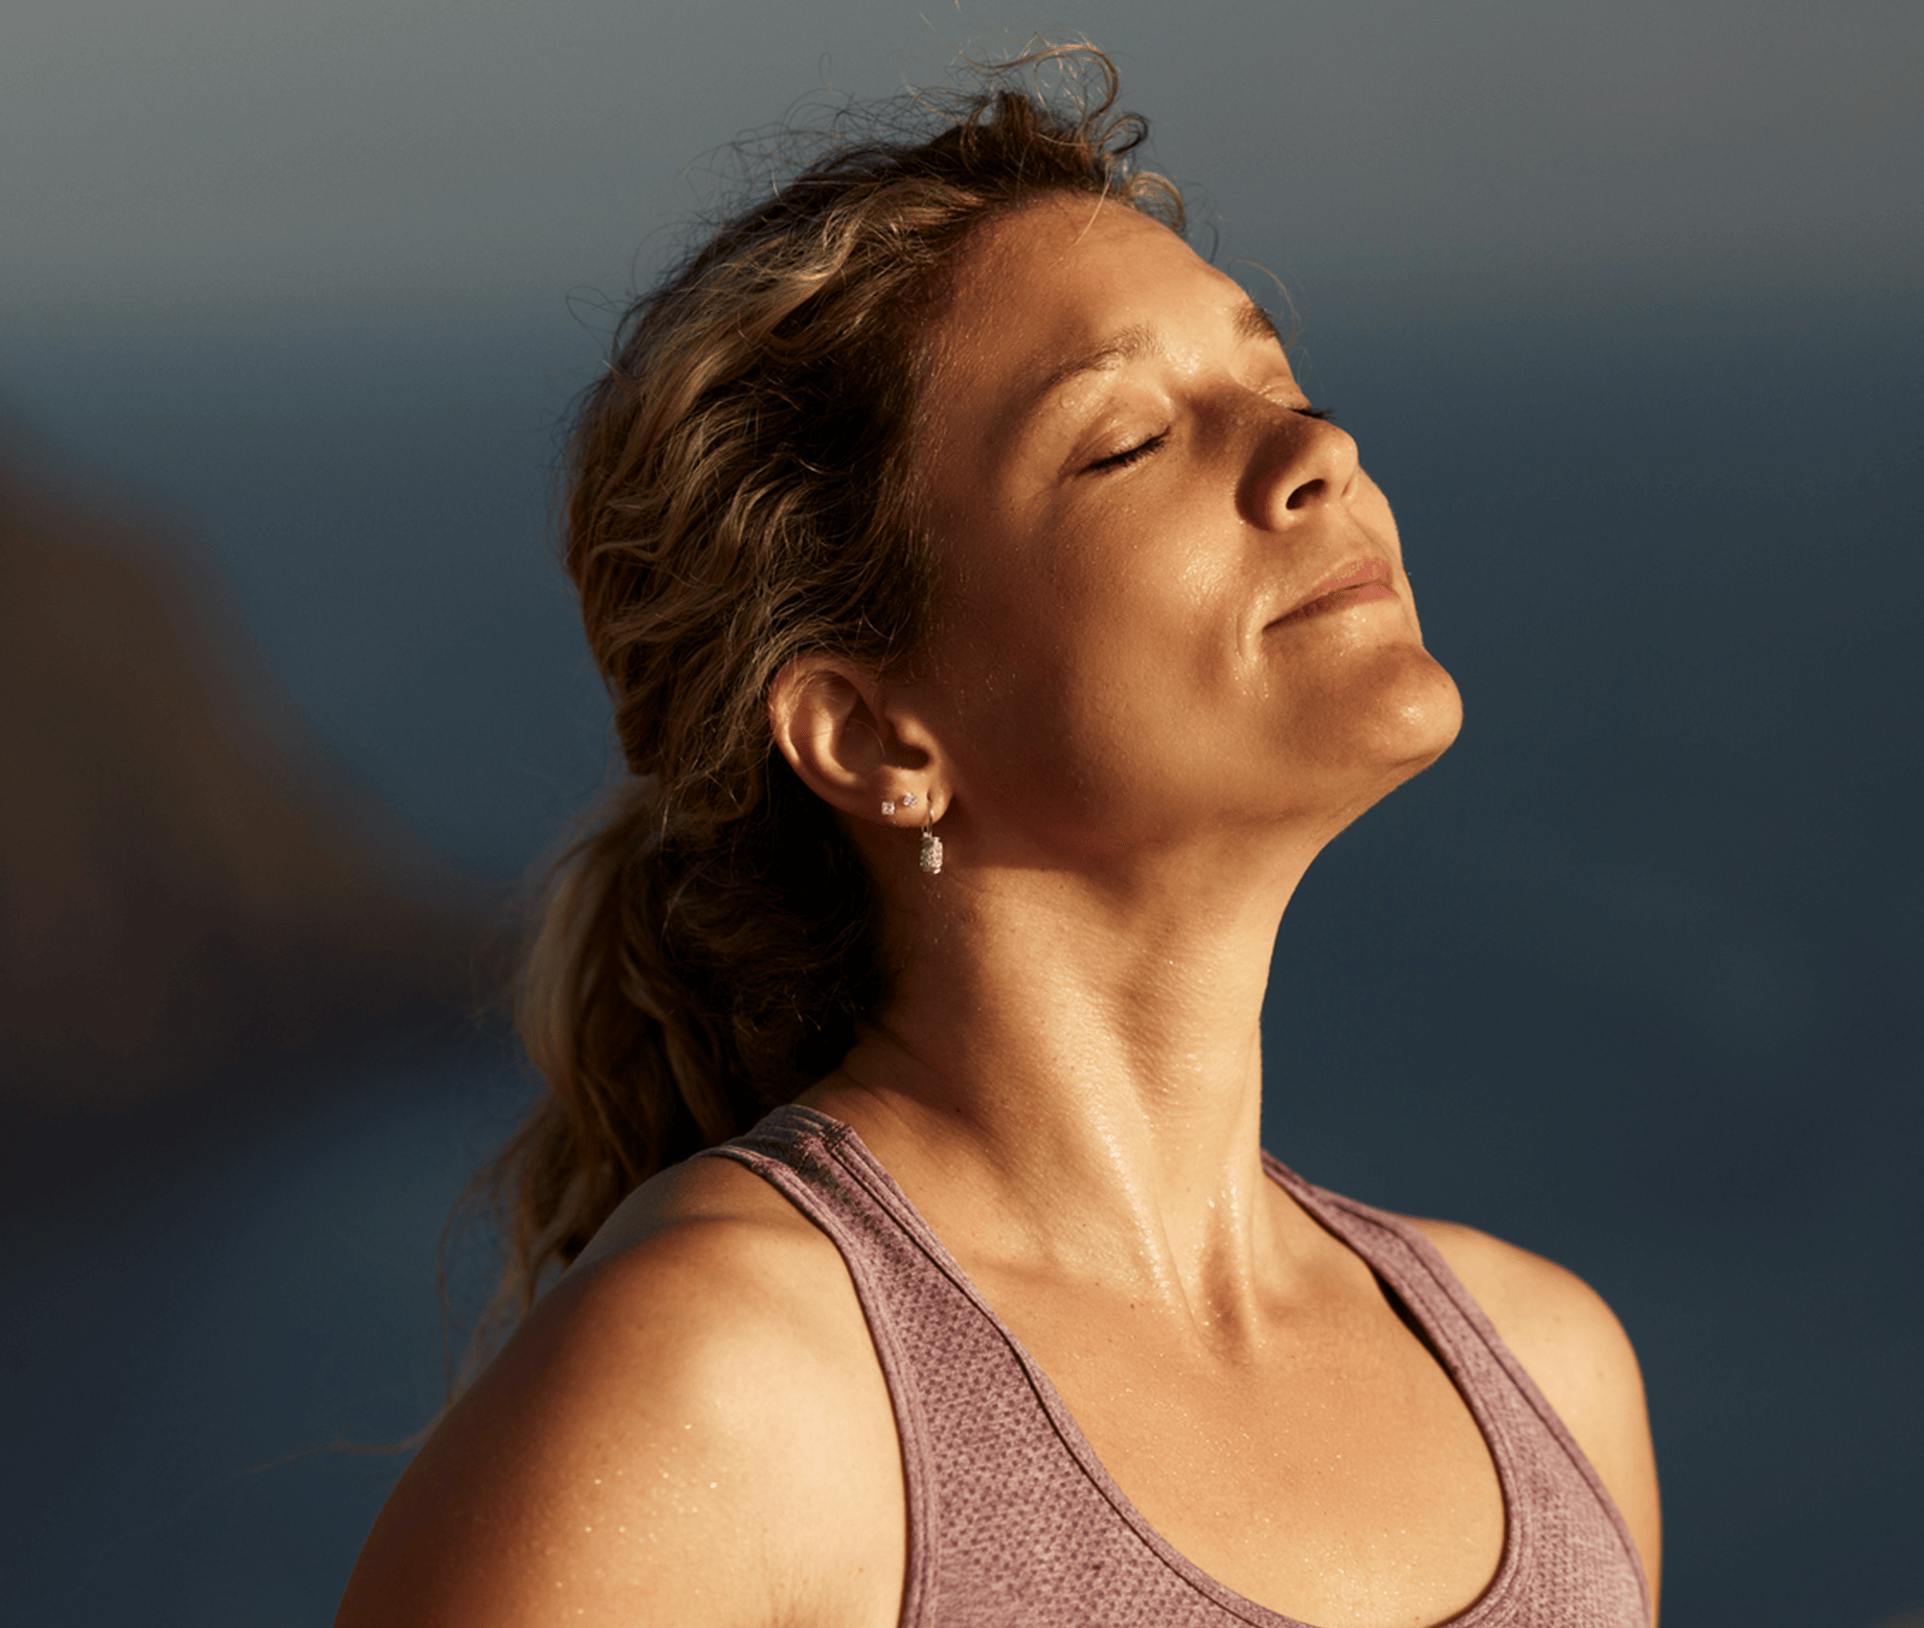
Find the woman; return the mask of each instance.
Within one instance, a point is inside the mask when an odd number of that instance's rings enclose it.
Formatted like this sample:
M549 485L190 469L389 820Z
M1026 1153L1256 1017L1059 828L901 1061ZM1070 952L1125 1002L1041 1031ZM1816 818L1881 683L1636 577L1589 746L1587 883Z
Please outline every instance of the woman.
M1654 1623L1659 1541L1655 1470L1636 1359L1609 1307L1564 1268L1468 1227L1380 1210L1313 1185L1260 1147L1260 1015L1274 937L1295 884L1331 837L1449 747L1462 721L1455 683L1426 650L1391 511L1348 434L1305 400L1270 319L1186 245L1176 189L1131 165L1142 134L1100 52L1067 46L1039 58L1094 68L1099 93L1069 106L993 81L932 134L841 146L725 225L633 313L573 442L566 551L632 776L611 816L566 855L521 987L522 1032L552 1091L508 1151L521 1327L440 1423L383 1510L342 1603L345 1628L382 1624L1307 1625Z

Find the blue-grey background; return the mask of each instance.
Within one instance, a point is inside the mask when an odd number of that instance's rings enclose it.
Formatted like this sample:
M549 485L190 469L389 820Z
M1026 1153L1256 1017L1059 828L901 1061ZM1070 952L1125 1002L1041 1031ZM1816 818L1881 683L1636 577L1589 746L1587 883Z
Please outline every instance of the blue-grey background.
M728 194L732 138L946 76L953 58L1079 31L1110 50L1153 133L1149 160L1188 187L1198 245L1267 296L1266 265L1294 296L1305 383L1353 431L1396 509L1429 640L1466 698L1457 746L1331 846L1289 908L1266 1012L1266 1144L1315 1180L1395 1208L1468 1220L1572 1266L1610 1299L1641 1353L1662 1474L1667 1623L1872 1627L1924 1609L1918 1068L1920 424L1924 11L1906 3L1124 3L487 4L421 0L32 0L0 28L0 719L5 719L3 1177L8 1616L28 1623L322 1624L400 1460L315 1449L412 1430L440 1396L434 1241L452 1198L534 1088L487 996L514 888L603 782L608 712L551 549L549 487L567 400L594 375L614 310Z

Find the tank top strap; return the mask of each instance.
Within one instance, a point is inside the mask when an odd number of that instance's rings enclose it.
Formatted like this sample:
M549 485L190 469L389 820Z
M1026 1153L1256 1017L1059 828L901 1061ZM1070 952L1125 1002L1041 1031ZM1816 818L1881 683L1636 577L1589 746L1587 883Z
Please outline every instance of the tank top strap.
M912 1348L918 1283L929 1271L912 1236L896 1222L850 1162L837 1156L837 1146L852 1128L806 1105L790 1103L773 1109L748 1130L695 1155L726 1157L756 1172L777 1189L834 1243L848 1270L885 1379L902 1452L909 1541L901 1628L928 1622L935 1548L926 1538L937 1524L936 1434L924 1414Z
M1574 1543L1615 1551L1610 1589L1624 1615L1607 1621L1648 1622L1648 1584L1640 1553L1618 1506L1568 1428L1440 1250L1408 1217L1312 1183L1265 1149L1260 1154L1266 1170L1326 1226L1343 1238L1419 1317L1438 1356L1484 1430L1503 1477L1518 1478L1509 1513L1522 1530L1518 1547L1536 1557Z

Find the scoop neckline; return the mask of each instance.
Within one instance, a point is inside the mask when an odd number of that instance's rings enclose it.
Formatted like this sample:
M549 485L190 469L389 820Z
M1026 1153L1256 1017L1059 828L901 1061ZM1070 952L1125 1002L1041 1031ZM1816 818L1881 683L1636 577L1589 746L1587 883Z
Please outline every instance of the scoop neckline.
M802 1116L832 1150L846 1149L855 1159L855 1169L938 1267L973 1304L1012 1352L1034 1389L1057 1434L1087 1478L1159 1560L1208 1599L1255 1628L1328 1628L1285 1614L1245 1596L1205 1571L1155 1528L1108 1471L1045 1370L992 1306L853 1125L813 1105L792 1102L779 1105L768 1116ZM1396 1266L1370 1257L1359 1248L1332 1195L1307 1180L1265 1148L1258 1147L1263 1169L1380 1278L1429 1337L1430 1352L1470 1411L1497 1474L1504 1515L1504 1537L1498 1567L1483 1592L1461 1611L1422 1628L1476 1628L1501 1606L1521 1572L1526 1528L1521 1495L1522 1473L1510 1431L1451 1365L1464 1366L1458 1341L1442 1328Z

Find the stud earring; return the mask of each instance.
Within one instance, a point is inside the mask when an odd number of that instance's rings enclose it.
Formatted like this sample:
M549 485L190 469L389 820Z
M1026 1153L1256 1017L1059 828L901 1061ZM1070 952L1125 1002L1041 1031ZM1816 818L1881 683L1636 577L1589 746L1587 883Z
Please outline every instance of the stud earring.
M892 800L884 799L881 803L881 811L884 816L891 816L895 811L896 805Z

